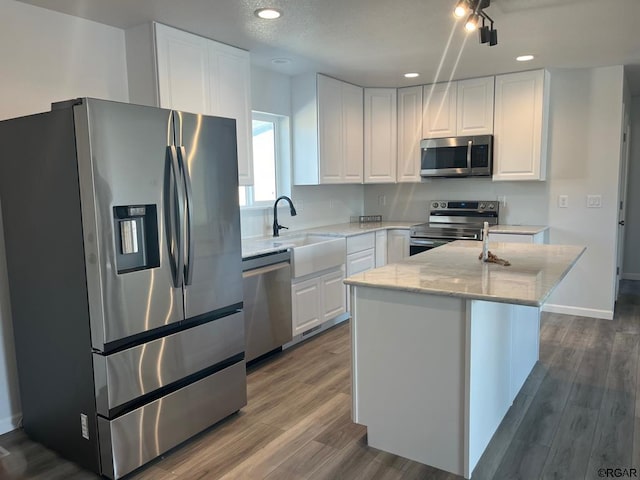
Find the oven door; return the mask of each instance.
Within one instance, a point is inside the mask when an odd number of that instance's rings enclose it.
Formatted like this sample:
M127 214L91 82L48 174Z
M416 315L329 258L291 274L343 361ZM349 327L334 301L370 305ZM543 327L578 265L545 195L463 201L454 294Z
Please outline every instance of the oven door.
M410 256L427 251L450 242L454 240L446 239L439 239L417 238L411 238L409 252Z

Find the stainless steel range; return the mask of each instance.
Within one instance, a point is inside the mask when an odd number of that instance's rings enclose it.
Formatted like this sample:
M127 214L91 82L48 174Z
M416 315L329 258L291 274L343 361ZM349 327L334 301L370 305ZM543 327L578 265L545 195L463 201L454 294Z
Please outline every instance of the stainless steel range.
M410 227L410 255L414 255L456 240L482 240L484 221L488 222L490 226L498 224L499 208L499 201L446 201L440 200L430 202L429 222Z

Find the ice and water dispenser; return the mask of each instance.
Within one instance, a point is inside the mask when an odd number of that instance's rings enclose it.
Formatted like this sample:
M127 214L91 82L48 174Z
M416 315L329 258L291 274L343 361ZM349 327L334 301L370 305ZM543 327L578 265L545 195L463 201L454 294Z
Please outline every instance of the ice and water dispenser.
M117 270L119 274L145 269L160 267L157 215L157 205L150 205L140 205L118 206L114 207L114 232L116 244L116 258Z

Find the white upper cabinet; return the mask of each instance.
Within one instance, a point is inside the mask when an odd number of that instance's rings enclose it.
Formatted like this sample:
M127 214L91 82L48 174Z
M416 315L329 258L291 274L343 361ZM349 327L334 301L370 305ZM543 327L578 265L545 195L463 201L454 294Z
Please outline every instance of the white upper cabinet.
M547 149L547 131L549 104L548 86L550 74L543 70L538 70L495 76L495 116L493 170L493 180L546 180Z
M485 135L493 133L494 121L494 76L457 81L457 122L456 135L460 136L475 135Z
M364 88L364 183L393 183L396 179L397 157L397 90L393 88Z
M253 185L250 65L249 52L226 45L161 24L153 23L132 28L126 31L127 63L129 79L129 94L132 102L210 115L230 117L236 119L239 180L240 185Z
M494 125L493 111L494 97L494 77L484 77L431 85L425 85L423 91L424 114L423 119L423 138L492 134Z
M155 24L159 98L161 107L197 113L207 113L211 111L210 106L211 100L209 80L207 39L159 24Z
M422 101L423 90L423 86L416 86L398 89L397 98L398 119L397 128L397 142L398 146L397 167L397 182L420 182L420 142L422 138L422 117L423 99Z
M422 138L429 138L456 136L456 116L457 112L456 108L457 98L457 82L428 85L423 86L423 109Z
M294 184L299 185L342 183L363 183L363 88L319 74L304 74L292 78L292 123L293 145Z
M250 63L249 52L215 42L210 42L208 46L209 58L211 112L217 115L236 119L239 177L240 185L253 185L252 136Z

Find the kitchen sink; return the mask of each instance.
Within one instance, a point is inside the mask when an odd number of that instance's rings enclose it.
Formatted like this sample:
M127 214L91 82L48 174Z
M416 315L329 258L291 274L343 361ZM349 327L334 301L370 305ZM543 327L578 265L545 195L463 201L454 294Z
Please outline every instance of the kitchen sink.
M346 238L321 235L307 234L298 236L284 237L277 240L273 240L273 246L285 246L291 248L291 258L292 278L300 277L341 265L345 263L346 253Z

